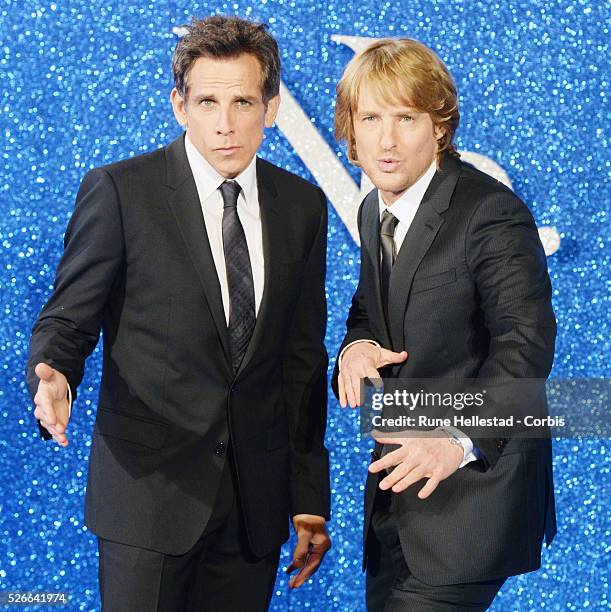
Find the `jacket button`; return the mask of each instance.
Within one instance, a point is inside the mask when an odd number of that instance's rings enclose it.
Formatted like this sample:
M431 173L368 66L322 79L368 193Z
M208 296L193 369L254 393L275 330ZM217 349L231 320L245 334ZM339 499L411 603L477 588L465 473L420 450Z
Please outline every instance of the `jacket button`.
M219 456L223 455L225 451L226 447L226 443L221 441L216 444L215 450L215 454Z

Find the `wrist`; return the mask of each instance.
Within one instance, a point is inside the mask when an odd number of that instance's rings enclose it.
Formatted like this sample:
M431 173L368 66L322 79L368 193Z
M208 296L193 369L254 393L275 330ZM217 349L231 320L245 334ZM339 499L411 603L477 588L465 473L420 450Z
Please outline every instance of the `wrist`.
M455 448L459 452L461 456L461 460L464 459L465 451L465 447L461 438L452 431L448 429L444 428L439 428L439 431L443 432L447 437L449 444Z
M364 345L372 345L379 348L381 346L377 342L367 339L360 339L362 340L357 340L350 343L345 346L340 353L338 360L338 366L341 371L341 366L342 360L345 356L348 350L354 346L361 345L361 347Z
M323 525L326 523L326 519L322 516L302 513L303 514L297 514L292 517L293 522L306 521L310 523L315 523Z

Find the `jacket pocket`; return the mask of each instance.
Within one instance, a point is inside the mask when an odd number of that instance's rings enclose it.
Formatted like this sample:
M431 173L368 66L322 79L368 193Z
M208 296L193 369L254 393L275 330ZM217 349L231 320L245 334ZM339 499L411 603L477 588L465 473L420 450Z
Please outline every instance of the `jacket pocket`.
M113 411L103 408L99 408L97 414L94 432L101 435L119 439L152 449L158 449L162 447L168 434L168 424L152 421L138 417Z
M456 269L453 268L447 271L422 278L415 278L412 287L411 293L413 294L433 289L456 281Z

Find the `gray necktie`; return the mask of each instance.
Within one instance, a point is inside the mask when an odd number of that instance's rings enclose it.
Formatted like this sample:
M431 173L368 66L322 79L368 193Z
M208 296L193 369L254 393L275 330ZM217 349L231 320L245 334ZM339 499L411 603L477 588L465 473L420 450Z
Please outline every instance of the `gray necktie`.
M396 249L394 239L394 235L396 227L399 221L394 215L387 210L385 210L382 215L380 227L380 234L381 262L380 266L381 294L384 311L384 315L388 324L388 297L391 271L396 257Z
M222 224L223 245L230 302L230 312L228 328L232 365L234 373L238 370L250 341L255 324L255 302L253 278L251 264L245 234L237 212L237 201L241 188L235 181L225 181L220 187L224 204Z

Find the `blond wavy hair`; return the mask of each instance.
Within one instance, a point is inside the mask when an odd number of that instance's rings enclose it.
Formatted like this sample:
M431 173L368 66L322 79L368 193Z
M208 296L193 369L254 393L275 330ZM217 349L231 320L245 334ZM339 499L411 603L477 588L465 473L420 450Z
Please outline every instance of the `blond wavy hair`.
M384 103L408 106L419 112L428 113L434 125L442 129L443 135L438 141L437 158L446 150L452 155L459 156L452 141L460 120L456 86L446 66L434 52L422 43L412 39L389 39L378 40L351 59L337 85L334 123L336 140L348 143L348 159L358 166L355 144L353 117L356 112L361 85L365 82L375 97Z

